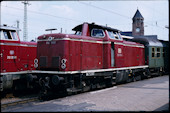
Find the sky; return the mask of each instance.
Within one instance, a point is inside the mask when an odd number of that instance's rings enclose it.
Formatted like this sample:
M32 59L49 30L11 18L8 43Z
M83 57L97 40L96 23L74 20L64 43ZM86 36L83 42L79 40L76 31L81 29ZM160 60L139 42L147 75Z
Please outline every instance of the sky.
M169 29L165 28L165 26L169 26L169 0L148 0L150 1L144 0L117 0L99 1L101 0L95 1L78 0L72 1L55 1L29 1L29 5L27 7L27 21L28 37L28 41L36 40L38 36L50 33L50 31L45 31L46 29L50 29L54 28L58 30L52 31L52 33L60 33L62 27L62 33L73 34L72 28L84 22L88 22L90 23L94 22L96 24L102 25L110 27L117 29L121 31L132 31L132 19L137 9L139 10L144 18L144 35L157 35L158 39L165 40L169 40ZM19 34L21 40L23 41L23 33L24 11L24 4L20 1L1 1L1 24L7 24L8 26L12 26L17 27L17 19L19 22L19 27L21 30Z

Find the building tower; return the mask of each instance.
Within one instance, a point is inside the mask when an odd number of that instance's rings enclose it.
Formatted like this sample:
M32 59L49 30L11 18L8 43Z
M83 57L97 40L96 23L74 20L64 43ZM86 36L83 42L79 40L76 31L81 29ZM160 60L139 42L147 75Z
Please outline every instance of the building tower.
M144 19L142 15L141 14L138 9L137 10L133 18L131 19L133 20L132 27L132 35L135 36L143 36L144 34Z

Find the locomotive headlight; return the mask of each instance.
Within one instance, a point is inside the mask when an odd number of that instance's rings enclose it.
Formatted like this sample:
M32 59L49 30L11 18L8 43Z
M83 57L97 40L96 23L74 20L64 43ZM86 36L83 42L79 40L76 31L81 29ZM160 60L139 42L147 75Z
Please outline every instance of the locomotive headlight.
M34 63L38 63L38 59L36 57L34 60Z
M66 68L66 65L67 59L62 59L61 62L61 68L64 69Z
M36 59L38 58L34 59L34 67L37 68L38 66L38 59Z
M34 64L34 67L37 68L38 66L38 64Z
M48 37L48 41L52 41L54 38L55 37L50 37L52 36Z

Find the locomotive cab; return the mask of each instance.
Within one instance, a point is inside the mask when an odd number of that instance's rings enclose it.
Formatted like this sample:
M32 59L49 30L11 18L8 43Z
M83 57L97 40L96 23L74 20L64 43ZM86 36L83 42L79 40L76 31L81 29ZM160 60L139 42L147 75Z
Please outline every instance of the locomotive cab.
M13 29L3 29L3 27L1 27L0 36L1 34L1 40L15 41L19 41L19 38L16 31Z

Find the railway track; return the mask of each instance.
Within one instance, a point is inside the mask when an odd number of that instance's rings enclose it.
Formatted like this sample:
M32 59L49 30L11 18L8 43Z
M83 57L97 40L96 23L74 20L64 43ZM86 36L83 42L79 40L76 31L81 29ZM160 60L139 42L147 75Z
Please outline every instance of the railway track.
M37 101L39 100L38 97L38 93L33 91L34 90L29 90L27 91L23 91L24 93L19 92L15 93L9 92L11 93L6 93L5 96L1 96L1 109L3 109L10 106L14 106L20 104L28 103L29 102Z
M33 98L21 99L10 102L4 103L1 102L1 109L3 109L10 106L14 106L20 104L22 104L30 102L38 101L39 100L38 97L31 97ZM2 101L2 100L1 99L1 101Z
M19 105L21 105L27 103L41 101L46 101L58 98L60 98L65 96L69 96L67 95L62 93L54 94L49 95L42 99L41 97L40 99L40 94L38 93L33 92L35 93L29 93L22 95L20 94L16 96L13 95L13 93L9 93L5 95L7 96L3 97L1 97L1 109L5 109L5 108L14 106Z

